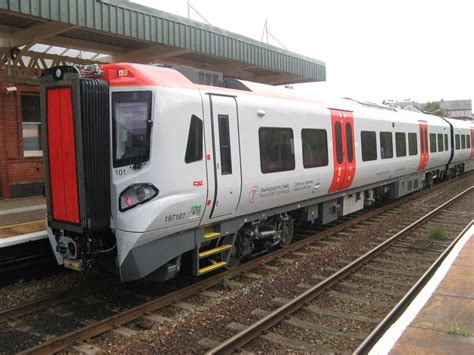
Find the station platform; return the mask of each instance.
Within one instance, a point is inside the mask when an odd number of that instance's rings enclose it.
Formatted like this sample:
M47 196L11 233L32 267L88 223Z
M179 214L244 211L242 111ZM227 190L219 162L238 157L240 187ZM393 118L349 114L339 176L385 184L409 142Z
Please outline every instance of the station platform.
M20 198L4 200L0 200L0 248L3 248L38 240L46 238L45 217L46 209L45 198L41 196L33 196L35 197Z
M410 354L474 354L474 226L472 222L470 228L466 230L464 234L429 281L398 320L387 331L371 350L368 354L389 354L393 355Z

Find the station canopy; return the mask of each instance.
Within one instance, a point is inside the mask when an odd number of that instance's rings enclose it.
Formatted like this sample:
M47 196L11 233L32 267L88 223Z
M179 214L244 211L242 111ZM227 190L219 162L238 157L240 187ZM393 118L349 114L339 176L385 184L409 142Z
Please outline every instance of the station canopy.
M92 64L114 62L131 62L153 64L171 64L219 72L225 76L275 85L319 81L324 81L326 76L325 63L206 24L147 7L121 0L0 0L0 81L23 82L36 82L42 70L52 66L64 64Z

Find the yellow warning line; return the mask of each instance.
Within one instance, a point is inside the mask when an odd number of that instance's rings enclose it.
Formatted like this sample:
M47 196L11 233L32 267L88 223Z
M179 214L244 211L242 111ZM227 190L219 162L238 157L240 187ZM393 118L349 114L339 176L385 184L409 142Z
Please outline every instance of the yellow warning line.
M32 224L40 222L44 222L44 219L40 219L42 220L38 220L27 222L12 225L2 226L1 225L0 230L3 229L13 228L16 227L25 225Z

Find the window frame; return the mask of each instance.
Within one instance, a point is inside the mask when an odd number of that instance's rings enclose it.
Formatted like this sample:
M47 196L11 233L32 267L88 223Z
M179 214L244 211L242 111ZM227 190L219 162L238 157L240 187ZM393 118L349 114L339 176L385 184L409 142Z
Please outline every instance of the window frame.
M430 153L437 153L437 137L436 133L430 133L429 135L429 139ZM434 145L432 140L433 139L434 136Z
M268 174L289 171L294 171L296 167L295 149L294 134L293 128L289 127L270 127L266 126L264 127L259 127L258 133L259 139L259 149L260 165L260 169L262 174ZM292 166L286 169L277 169L279 170L273 169L268 169L263 166L262 151L262 132L265 130L283 130L291 133L290 138L292 154ZM279 167L281 168L281 162Z
M232 166L232 158L231 143L230 128L229 115L225 114L217 114L218 126L219 141L220 163L220 167L221 175L232 175L233 171ZM226 145L222 144L224 140L228 141ZM224 124L222 123L227 122Z
M443 135L442 133L438 133L437 136L437 144L438 152L443 152L445 150L444 147Z
M361 139L361 157L362 161L374 161L378 160L377 141L377 136L376 131L361 131L360 135ZM367 146L367 138L370 138L370 147ZM373 148L375 148L373 152L369 151ZM368 154L370 156L367 158ZM373 137L373 141L372 143L372 139Z
M415 132L409 132L408 135L408 156L414 156L418 155L418 134ZM413 141L409 138L411 137L415 136L414 142L412 145ZM414 148L414 152L412 155L412 148Z
M396 157L406 157L407 155L407 140L406 133L404 132L395 132L395 143ZM399 154L399 150L398 137L399 137L402 136L403 138L403 147L404 149L403 154Z
M338 164L342 164L344 160L343 151L343 150L342 127L340 122L338 121L337 120L334 126L335 142L334 142L336 150L336 160Z
M380 145L379 143L380 151L380 156L382 160L388 159L392 159L394 157L393 140L393 133L390 131L380 131L379 133ZM385 144L385 138L381 138L383 137L390 137L390 143L391 149L390 151L391 155L389 156L386 155L384 142ZM383 149L383 157L382 154L382 147Z
M354 157L354 151L353 146L354 148L353 139L353 134L352 125L350 122L346 122L345 125L346 143L347 157L347 161L352 164Z
M462 134L461 135L461 149L466 149L466 135Z
M116 133L117 125L117 120L115 116L115 98L121 95L128 94L136 93L141 94L148 96L147 101L148 112L148 116L145 122L153 122L152 118L153 110L153 106L154 96L152 90L127 90L125 91L115 91L111 92L111 107L112 129L112 160L113 168L118 168L134 164L137 158L137 155L131 157L123 158L117 158L117 131ZM140 163L145 163L150 160L151 148L151 133L152 129L150 124L150 129L147 128L146 134L147 144L148 144L146 153Z
M329 164L329 151L328 146L327 131L326 129L310 128L302 128L301 131L302 156L303 163L303 167L306 169L316 168L321 167L328 166ZM325 163L321 165L317 165L307 164L311 162L306 161L305 157L307 156L305 147L309 146L309 144L305 144L305 135L304 137L305 132L317 132L319 133L324 132L325 157L321 157L321 158ZM318 150L316 156L320 153ZM314 153L314 151L311 152ZM318 158L320 158L319 155Z
M203 121L197 116L193 114L191 117L189 127L184 160L186 164L190 164L198 161L202 161L203 157ZM196 145L200 148L195 150L200 152L199 157L197 154L195 155L188 154L191 150L193 148L191 139L193 138L193 122L199 122L198 131L199 135L199 139Z
M19 96L20 96L20 104L21 122L22 128L21 132L22 136L21 145L23 153L23 157L41 157L44 155L43 150L43 146L42 137L43 132L42 131L44 128L42 124L41 113L41 101L39 93L27 92L21 92ZM24 117L23 96L37 97L38 101L38 110L37 115L38 121L30 121L26 122ZM36 127L35 131L38 132L38 143L39 149L31 150L25 150L25 133L26 125L32 125Z
M460 136L459 134L455 134L455 148L456 150L460 150L461 145L461 141Z

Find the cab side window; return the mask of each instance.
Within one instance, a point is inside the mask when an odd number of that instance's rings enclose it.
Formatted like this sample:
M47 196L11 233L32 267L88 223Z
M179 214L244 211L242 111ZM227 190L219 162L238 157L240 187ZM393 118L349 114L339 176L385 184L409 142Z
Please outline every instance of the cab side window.
M203 123L201 119L194 115L192 115L189 130L186 150L185 157L185 162L190 163L202 160L203 154Z

